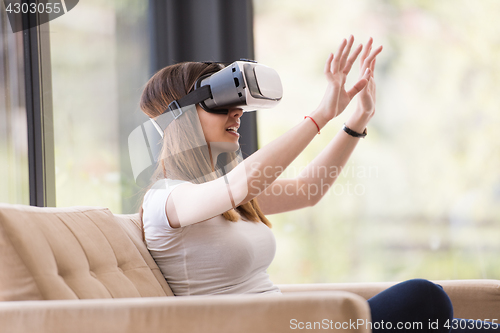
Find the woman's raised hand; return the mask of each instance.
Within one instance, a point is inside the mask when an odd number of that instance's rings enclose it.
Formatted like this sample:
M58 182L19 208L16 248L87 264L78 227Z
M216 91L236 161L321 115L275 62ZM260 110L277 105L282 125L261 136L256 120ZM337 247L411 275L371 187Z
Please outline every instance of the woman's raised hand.
M374 76L376 57L382 50L382 45L372 51L373 38L370 38L365 46L360 58L360 69L361 73L369 71L369 75L368 82L358 95L358 103L355 111L347 121L346 125L354 131L361 133L375 113L376 88ZM361 79L365 79L366 75L362 75Z
M382 51L382 46L380 46L372 52L373 39L370 38L365 47L360 59L360 69L363 73L363 71L370 70L370 77L367 84L358 96L358 103L356 112L363 113L364 116L373 116L375 109L376 91L376 87L374 79L373 81L376 60L376 56Z
M324 72L328 82L327 88L324 96L318 108L318 110L328 121L342 113L354 96L366 86L371 76L370 67L365 69L357 83L347 92L344 87L346 78L351 69L354 62L362 50L361 44L354 50L353 54L349 56L354 41L354 37L351 35L348 40L344 39L340 45L335 55L331 53L326 62ZM370 59L365 56L366 60Z

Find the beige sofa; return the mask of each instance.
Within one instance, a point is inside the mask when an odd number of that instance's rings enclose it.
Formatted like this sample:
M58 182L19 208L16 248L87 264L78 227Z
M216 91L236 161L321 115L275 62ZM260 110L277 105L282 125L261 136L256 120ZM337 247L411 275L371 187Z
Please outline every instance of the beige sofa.
M332 284L316 284L278 285L284 295L230 295L174 297L168 285L142 241L137 215L114 215L108 209L95 207L43 208L18 205L0 204L0 302L0 332L156 332L290 332L314 327L322 331L328 328L343 327L342 331L370 332L370 314L367 299L394 283ZM439 281L451 297L457 317L500 320L500 280L467 280L463 281Z

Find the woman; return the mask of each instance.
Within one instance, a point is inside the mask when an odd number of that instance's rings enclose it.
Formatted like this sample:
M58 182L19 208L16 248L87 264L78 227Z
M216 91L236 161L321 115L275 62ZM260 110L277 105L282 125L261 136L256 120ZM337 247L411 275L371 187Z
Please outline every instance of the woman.
M144 197L141 213L146 244L176 296L241 293L281 294L280 290L271 281L266 271L275 254L275 240L265 214L273 214L313 206L333 183L337 175L308 172L327 166L336 166L338 171L343 168L375 112L375 90L374 73L376 57L382 50L381 46L373 50L371 37L364 47L360 44L350 56L354 39L351 35L349 40L343 40L336 53L328 57L324 71L328 82L325 94L318 107L292 129L239 163L237 157L241 109L232 109L226 114L207 113L198 105L185 109L184 114L170 124L163 133L163 147L152 187ZM451 302L443 289L429 281L417 279L404 282L392 287L369 300L372 313L372 322L389 322L420 321L427 325L429 320L441 322L438 332L448 332L445 322L453 319ZM160 116L172 101L178 100L193 90L196 80L202 76L219 71L223 67L212 63L183 63L163 68L150 79L141 98L141 108L151 119ZM339 115L357 94L357 108L346 122L344 128L297 179L277 179L280 174L303 150L328 122ZM344 84L353 64L360 54L361 77L351 90L345 91ZM323 190L314 195L303 190L314 184ZM217 163L221 154L225 156L225 163ZM373 331L385 331L381 328Z

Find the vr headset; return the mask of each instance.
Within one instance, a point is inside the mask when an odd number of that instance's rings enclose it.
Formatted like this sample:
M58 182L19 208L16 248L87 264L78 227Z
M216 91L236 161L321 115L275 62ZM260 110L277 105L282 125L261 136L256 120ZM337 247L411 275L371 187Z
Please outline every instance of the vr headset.
M172 121L180 117L183 113L196 112L196 104L200 105L206 112L223 114L227 114L231 108L239 108L246 112L273 107L277 105L282 97L282 87L280 77L276 71L266 66L258 64L255 61L243 60L237 61L218 71L199 78L195 84L194 90L182 98L171 103L163 114L140 125L131 132L128 138L128 144L132 170L137 186L147 186L155 170L155 166L158 161L162 143L158 134L163 138L164 131ZM193 134L191 149L201 149L200 143L205 140L202 132ZM242 159L240 150L236 155ZM222 161L225 154L218 160ZM171 159L177 156L170 156Z
M162 137L164 131L170 123L182 115L182 108L194 104L199 104L206 112L221 114L227 114L229 109L236 108L242 109L245 112L261 109L271 108L277 105L281 99L283 91L281 81L278 73L273 69L250 60L242 59L242 60L234 62L219 71L202 76L196 81L194 90L182 98L171 103L163 114L151 120L154 126Z

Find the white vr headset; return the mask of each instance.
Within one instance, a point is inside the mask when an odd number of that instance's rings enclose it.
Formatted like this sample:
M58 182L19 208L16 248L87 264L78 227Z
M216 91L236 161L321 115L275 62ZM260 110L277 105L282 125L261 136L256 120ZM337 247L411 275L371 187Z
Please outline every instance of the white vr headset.
M189 105L198 104L206 111L212 113L227 114L231 108L239 108L246 112L261 109L271 108L277 105L282 97L283 90L279 74L273 69L250 60L242 59L231 64L217 72L208 74L199 78L195 84L195 89L184 97L171 103L162 115L151 119L154 126L162 137L165 130L170 123L183 114L182 108Z

